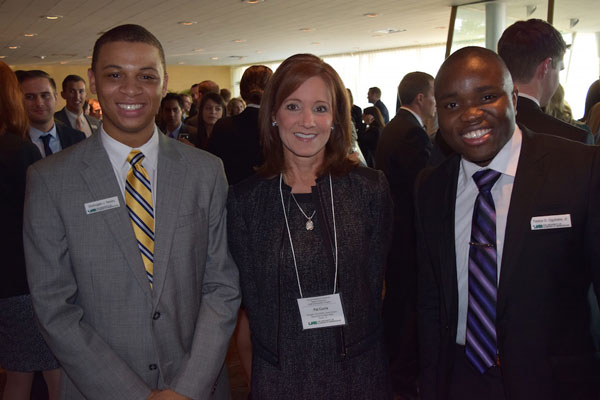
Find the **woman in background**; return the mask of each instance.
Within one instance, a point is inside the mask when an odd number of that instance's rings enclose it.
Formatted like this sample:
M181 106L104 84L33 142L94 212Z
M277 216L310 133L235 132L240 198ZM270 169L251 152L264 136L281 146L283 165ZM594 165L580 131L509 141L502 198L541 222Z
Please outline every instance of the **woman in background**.
M39 149L27 139L28 125L28 118L23 105L23 96L14 73L4 62L0 61L0 219L2 226L0 233L0 253L2 257L0 272L0 350L0 366L7 370L7 378L3 396L3 400L29 400L35 371L43 371L43 375L48 387L50 400L58 399L60 374L59 365L45 343L36 324L27 283L22 236L22 227L26 174L27 167L41 158Z
M238 97L234 98L232 98L227 105L227 115L229 116L233 116L238 115L243 112L246 106L246 104L242 98Z
M195 139L195 146L202 149L207 149L212 133L213 128L216 122L223 117L226 116L226 106L224 101L218 93L205 93L202 97L199 107L200 112L198 122L197 135Z
M358 166L348 155L351 145L350 106L344 86L333 68L314 55L300 54L289 58L281 64L267 85L260 107L259 125L265 162L256 174L231 188L228 203L228 230L230 249L239 268L244 304L249 316L253 352L251 385L253 399L277 399L292 396L296 399L391 399L387 362L382 335L381 308L383 275L392 227L392 205L387 182L382 172Z
M364 122L364 130L358 132L358 143L368 166L375 169L375 159L377 146L380 135L385 125L383 117L380 111L377 107L370 106L363 110L362 118Z

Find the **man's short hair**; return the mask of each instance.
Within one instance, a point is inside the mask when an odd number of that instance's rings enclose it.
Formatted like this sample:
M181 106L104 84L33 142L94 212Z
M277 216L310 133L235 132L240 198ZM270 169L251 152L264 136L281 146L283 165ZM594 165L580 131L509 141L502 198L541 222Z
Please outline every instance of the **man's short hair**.
M150 45L158 49L161 62L164 71L166 72L166 63L164 50L159 40L150 32L142 26L133 24L126 24L115 27L106 32L99 37L94 44L91 68L94 72L101 48L106 44L114 42L120 42L143 43Z
M198 84L198 92L203 95L204 95L208 93L214 93L219 94L219 88L218 84L211 80L204 80Z
M71 82L84 82L84 84L86 83L84 79L80 76L78 75L72 74L65 77L62 83L62 90L65 91L68 83Z
M374 94L378 97L380 98L381 96L381 92L380 88L376 87L372 87L370 88L369 89L369 93L373 93Z
M166 95L161 101L160 109L162 110L163 106L165 105L167 101L174 100L178 102L180 108L183 109L184 105L183 95L177 94L179 93L173 93L171 92L166 94Z
M42 70L19 70L14 72L15 73L20 84L28 80L38 78L46 78L49 82L55 93L56 93L56 84L53 78L46 72Z
M402 105L408 105L412 104L419 93L426 94L433 86L434 77L426 73L417 71L406 74L401 81L398 87L398 96Z
M498 43L498 53L502 58L506 64L511 74L514 81L521 82L529 82L534 76L537 66L548 57L552 58L552 65L555 69L558 62L563 59L567 46L560 33L553 26L542 20L538 19L531 19L526 21L518 21L506 29L503 33Z

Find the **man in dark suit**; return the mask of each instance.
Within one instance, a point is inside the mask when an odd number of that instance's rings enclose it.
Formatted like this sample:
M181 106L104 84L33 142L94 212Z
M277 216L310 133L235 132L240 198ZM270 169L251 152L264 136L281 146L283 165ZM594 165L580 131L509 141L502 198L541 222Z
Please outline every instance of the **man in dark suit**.
M83 108L87 95L85 82L83 78L77 75L69 75L62 81L62 88L61 97L66 100L66 106L54 114L54 118L71 127L82 132L88 137L97 132L100 125L100 121L94 117L85 114Z
M71 128L71 127L53 119L57 97L55 81L45 72L40 70L31 70L29 71L18 71L17 76L24 94L24 102L30 123L29 132L29 136L32 142L39 148L42 155L44 157L57 152L85 139L84 133Z
M544 21L537 19L532 19L525 21L518 21L506 29L498 43L498 53L506 64L518 89L517 113L516 121L537 132L542 132L589 144L594 144L594 138L592 134L551 116L545 113L542 108L546 106L559 85L559 73L564 67L563 58L567 47L560 33L551 25Z
M413 213L413 189L416 176L427 164L432 148L432 144L422 121L434 119L436 111L432 76L422 72L413 72L406 75L399 84L398 93L402 106L394 118L383 130L377 146L376 167L383 170L388 180L394 202L394 236L386 272L386 291L383 307L384 328L395 393L407 399L417 397L416 384L418 372L416 321L416 293L417 267Z
M456 52L444 62L435 80L435 91L440 129L445 140L458 154L451 156L435 170L426 170L419 176L415 195L419 261L419 333L421 372L420 381L422 399L597 399L600 394L600 359L590 334L590 308L586 295L592 283L597 295L600 288L600 209L600 149L549 135L535 133L515 123L515 105L517 94L506 66L493 51L476 47L467 47Z
M183 113L184 101L183 96L176 93L169 93L162 99L159 112L160 114L160 130L167 136L178 140L180 134L185 135L181 138L186 138L186 133L188 138L197 134L196 128L188 125L184 125L182 121L183 117Z
M226 175L230 185L236 184L254 173L254 168L262 165L263 157L260 144L258 122L259 107L265 87L272 74L272 70L264 65L254 65L245 70L240 83L240 94L247 105L243 112L238 115L221 119L215 124L208 150L223 160Z
M389 121L389 113L387 108L384 103L380 100L381 96L381 90L377 87L370 87L368 93L367 98L370 104L371 103L380 110L384 119L386 125Z

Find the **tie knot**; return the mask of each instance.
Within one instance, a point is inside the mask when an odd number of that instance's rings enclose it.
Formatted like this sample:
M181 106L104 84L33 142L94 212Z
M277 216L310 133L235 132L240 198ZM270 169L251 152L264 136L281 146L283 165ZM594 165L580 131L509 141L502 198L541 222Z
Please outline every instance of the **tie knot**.
M477 172L473 174L473 178L480 192L489 192L494 185L497 180L500 177L501 173L490 169L485 169Z
M128 162L133 166L142 161L145 157L141 151L137 150L131 150L127 158L127 162Z

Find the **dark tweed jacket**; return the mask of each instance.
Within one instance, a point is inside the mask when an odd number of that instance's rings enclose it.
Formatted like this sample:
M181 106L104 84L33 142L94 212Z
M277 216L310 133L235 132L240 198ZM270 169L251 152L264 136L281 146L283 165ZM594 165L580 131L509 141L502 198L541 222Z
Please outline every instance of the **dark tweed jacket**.
M340 293L347 324L343 327L336 328L339 332L337 353L341 359L355 356L382 344L381 301L385 263L389 247L393 220L392 215L392 202L387 181L382 172L362 167L356 167L346 176L332 176L338 245L338 289ZM268 179L255 175L230 188L228 203L228 233L230 250L239 268L244 304L249 314L254 354L277 366L279 362L278 348L280 287L279 282L283 243L287 238L279 191L279 177ZM316 189L329 226L329 235L333 238L328 174L317 179ZM284 198L289 197L290 187L283 185Z

